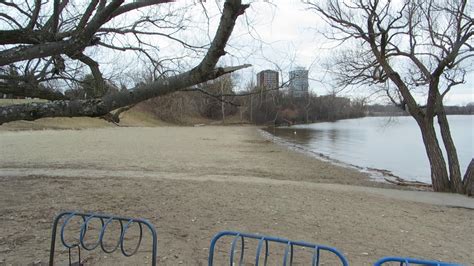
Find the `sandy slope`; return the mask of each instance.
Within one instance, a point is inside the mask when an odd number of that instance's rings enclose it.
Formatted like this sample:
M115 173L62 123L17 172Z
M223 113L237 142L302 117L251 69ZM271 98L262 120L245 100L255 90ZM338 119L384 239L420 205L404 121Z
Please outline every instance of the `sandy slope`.
M194 265L205 264L210 239L217 231L228 229L267 234L336 246L345 253L353 265L366 265L385 255L402 255L468 263L474 261L472 245L474 236L474 210L435 205L429 203L474 206L473 200L461 196L375 188L389 186L378 183L370 182L364 174L329 164L286 149L263 139L255 127L162 127L158 128L107 128L80 130L0 132L0 262L26 264L36 260L47 261L51 219L61 210L76 209L148 218L158 229L160 263L167 265ZM94 264L144 264L148 253L143 252L127 261L117 255L89 254L89 261ZM222 257L228 247L221 246L218 256Z

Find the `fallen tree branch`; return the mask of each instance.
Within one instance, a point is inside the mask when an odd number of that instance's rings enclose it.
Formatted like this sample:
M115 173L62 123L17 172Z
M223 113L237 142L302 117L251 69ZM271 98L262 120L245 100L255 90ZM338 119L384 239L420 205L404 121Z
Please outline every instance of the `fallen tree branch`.
M12 86L7 83L0 82L0 93L7 94L14 94L15 96L28 97L44 99L51 100L64 100L68 98L65 95L58 91L52 90L48 88L40 86L26 85L20 85Z
M34 120L45 117L72 117L85 116L94 117L103 116L112 111L119 108L135 104L145 100L180 90L218 77L251 66L247 64L244 65L222 68L215 67L220 57L226 54L224 49L229 38L233 30L237 17L244 12L248 5L242 5L240 0L227 0L224 5L224 9L221 18L220 23L215 36L207 53L201 62L194 68L186 72L164 79L157 80L148 84L141 85L129 91L122 91L102 97L102 98L83 100L65 100L42 103L32 103L0 107L0 124L12 121L21 120Z
M412 186L419 187L432 188L432 185L430 184L425 183L417 181L412 181L401 179L403 178L395 177L394 179L386 178L385 176L384 180L392 184L393 184L401 186Z
M122 113L127 111L134 107L137 104L135 104L127 106L123 107L122 107L116 110L113 114L112 119L113 123L117 123L116 124L120 122L120 116Z

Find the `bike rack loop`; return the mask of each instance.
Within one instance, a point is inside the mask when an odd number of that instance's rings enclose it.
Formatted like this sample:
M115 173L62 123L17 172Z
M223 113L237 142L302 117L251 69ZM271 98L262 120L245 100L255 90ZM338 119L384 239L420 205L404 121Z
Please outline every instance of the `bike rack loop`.
M264 265L267 265L267 261L269 254L268 242L274 242L284 244L286 244L285 253L283 259L283 266L287 265L288 257L289 255L289 264L292 265L293 261L293 250L294 246L298 246L312 248L314 251L312 259L312 266L319 266L320 251L323 250L335 254L341 262L343 266L347 266L349 265L347 260L340 251L332 247L299 241L293 241L276 237L251 234L234 231L223 231L218 233L212 238L209 250L208 265L213 266L214 253L216 244L219 239L224 236L234 236L231 246L229 265L233 265L234 255L236 244L239 239L241 239L241 251L239 265L243 263L245 243L244 245L244 239L247 238L258 240L258 242L255 260L255 266L259 265L260 254L264 244L265 244L265 250Z
M106 253L112 253L116 251L120 245L121 254L127 257L133 256L138 250L141 244L143 233L143 224L149 229L152 236L152 266L156 266L157 248L157 234L153 225L147 220L139 218L131 218L105 214L93 213L84 213L72 211L65 211L57 215L54 220L52 230L49 264L50 266L54 266L54 258L56 238L58 223L62 217L67 216L63 223L60 230L60 236L63 246L69 249L69 255L71 249L77 247L79 248L79 258L80 256L80 247L81 247L89 251L93 250L99 246ZM71 244L66 242L64 236L65 227L73 217L81 217L83 221L79 234L79 242ZM114 221L118 221L120 223L121 231L120 236L114 248L110 250L106 249L103 242L103 238L108 225ZM124 246L125 235L128 229L133 223L139 224L140 234L138 242L133 252L129 253L126 252ZM96 243L92 245L88 246L84 243L84 239L87 232L88 224L92 219L99 219L101 223L101 229Z
M434 266L462 266L461 264L442 262L426 260L418 259L414 258L396 257L385 257L378 260L378 261L374 263L374 266L381 266L385 263L390 262L400 262L400 266L404 266L402 265L408 266L411 264L421 265Z

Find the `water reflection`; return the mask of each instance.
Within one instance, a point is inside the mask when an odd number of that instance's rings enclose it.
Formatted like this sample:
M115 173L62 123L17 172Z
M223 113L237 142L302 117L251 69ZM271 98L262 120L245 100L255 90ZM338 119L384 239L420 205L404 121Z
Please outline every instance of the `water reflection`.
M303 144L308 144L318 140L322 138L325 132L322 130L291 127L286 128L275 128L267 130L271 133L277 136L282 137L288 140L290 140L294 143Z
M285 128L279 128L269 129L268 132L306 150L319 154L323 154L337 160L350 164L366 167L389 170L395 174L404 178L426 182L430 182L429 164L426 155L419 130L413 119L409 117L388 118L384 117L369 117L358 119L344 120L331 123L321 123L306 125L301 125ZM457 147L462 172L474 155L474 116L449 116L453 138Z

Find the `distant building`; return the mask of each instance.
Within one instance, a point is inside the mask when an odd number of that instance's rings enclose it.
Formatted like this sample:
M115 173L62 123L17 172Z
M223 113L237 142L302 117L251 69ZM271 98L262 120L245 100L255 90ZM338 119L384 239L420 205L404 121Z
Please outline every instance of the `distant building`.
M308 70L302 67L296 67L295 69L289 72L289 77L290 83L289 81L290 94L294 96L295 97L303 97L308 95L308 90L309 86L308 79Z
M278 88L279 84L279 74L277 71L271 70L263 70L257 74L257 86L261 88L271 89L275 89Z

